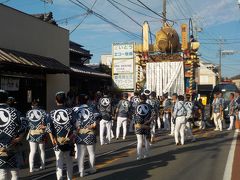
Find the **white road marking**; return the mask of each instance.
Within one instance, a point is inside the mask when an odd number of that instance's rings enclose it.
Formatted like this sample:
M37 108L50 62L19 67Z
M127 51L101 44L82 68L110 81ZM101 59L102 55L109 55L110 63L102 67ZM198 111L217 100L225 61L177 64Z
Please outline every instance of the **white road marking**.
M233 138L230 149L228 156L227 161L225 168L223 179L224 180L231 180L232 176L232 171L234 159L235 150L236 148L237 140L238 132L235 132Z
M97 158L107 155L111 154L118 151L123 148L131 146L137 143L135 142L137 141L133 142L123 147L119 148L115 150L110 151L97 155L96 158ZM40 180L56 173L55 171L51 172L50 172L38 177L31 179L34 180ZM77 166L77 165L76 161L73 165L73 167L76 166ZM85 163L87 161L86 159ZM66 169L65 167L64 169Z

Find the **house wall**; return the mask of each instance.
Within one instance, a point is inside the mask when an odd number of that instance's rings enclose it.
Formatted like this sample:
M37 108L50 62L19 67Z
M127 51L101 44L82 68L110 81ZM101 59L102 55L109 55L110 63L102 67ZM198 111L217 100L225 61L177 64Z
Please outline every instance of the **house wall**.
M69 67L69 34L68 30L61 28L38 19L32 16L19 11L1 4L0 5L0 22L1 26L0 31L0 48L4 48L42 56L47 57L53 58L65 65ZM52 97L55 97L55 92L62 90L69 91L69 75L63 74L52 74L46 76L46 82L47 86L46 89L47 93L46 97L47 105L47 110L51 110L55 102Z

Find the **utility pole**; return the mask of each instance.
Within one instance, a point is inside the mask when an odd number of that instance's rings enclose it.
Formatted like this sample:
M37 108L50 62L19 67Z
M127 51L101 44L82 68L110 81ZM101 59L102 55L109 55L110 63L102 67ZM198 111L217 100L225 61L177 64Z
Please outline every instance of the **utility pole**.
M163 24L165 27L166 21L166 16L167 12L166 5L166 0L163 0L163 13L162 11L163 17Z
M219 77L218 76L219 80L219 84L221 82L222 76L222 57L223 45L224 41L221 37L219 40L219 73L218 71Z

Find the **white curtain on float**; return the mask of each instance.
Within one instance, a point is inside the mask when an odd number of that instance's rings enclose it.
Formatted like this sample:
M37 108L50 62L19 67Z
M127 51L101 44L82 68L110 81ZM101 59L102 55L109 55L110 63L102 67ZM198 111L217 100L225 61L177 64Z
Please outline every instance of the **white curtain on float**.
M152 91L156 91L157 95L160 96L167 92L171 95L174 93L182 94L183 96L184 92L184 69L183 62L156 62L152 63L147 63L146 70L146 88Z

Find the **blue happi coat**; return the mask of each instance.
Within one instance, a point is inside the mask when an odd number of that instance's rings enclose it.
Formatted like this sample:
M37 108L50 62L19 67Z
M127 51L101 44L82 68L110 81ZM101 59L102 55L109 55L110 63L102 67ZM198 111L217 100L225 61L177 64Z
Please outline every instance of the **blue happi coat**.
M43 126L47 126L47 115L46 111L43 110L38 108L35 108L27 112L26 117L28 121L28 125L29 133L27 137L27 140L31 142L42 142L44 141L46 137L46 133L44 129L43 132L39 134L36 134L30 133L35 130L40 130L40 127Z
M97 118L99 118L99 113L98 113L91 107L85 104L86 105L81 105L80 107L76 108L74 108L77 116L76 126L77 128L76 144L89 145L91 145L96 144L97 140L96 138L96 134L95 130L90 128L90 126L97 123ZM81 130L82 128L84 131L83 133Z
M14 108L10 107L6 104L0 104L0 146L1 150L0 155L0 169L12 168L16 168L18 167L17 156L17 150L16 146L12 145L12 142L14 138L16 138L23 133L25 133L27 129L27 122L25 118L21 117L20 116L20 112L18 111Z

